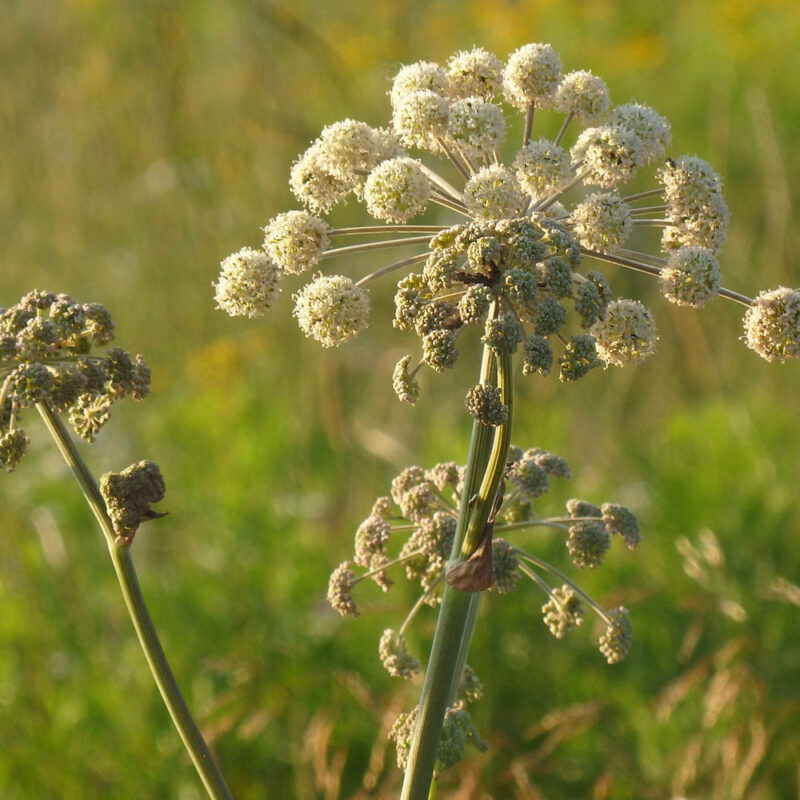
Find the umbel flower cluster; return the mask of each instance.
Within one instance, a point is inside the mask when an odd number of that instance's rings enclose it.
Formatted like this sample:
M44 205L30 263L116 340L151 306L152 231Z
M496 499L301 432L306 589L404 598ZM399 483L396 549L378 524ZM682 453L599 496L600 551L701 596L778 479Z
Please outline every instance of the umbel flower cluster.
M693 155L672 155L669 121L648 106L634 101L612 106L604 80L586 71L563 72L559 57L549 44L529 44L513 52L505 64L484 49L456 53L445 65L421 61L399 69L390 91L391 123L383 129L350 118L328 125L292 166L289 186L304 208L279 214L266 225L262 250L243 249L224 260L216 289L217 306L232 315L259 316L273 307L286 276L304 273L337 256L345 263L353 254L400 247L412 253L359 277L318 273L294 295L294 315L303 331L326 347L341 345L367 328L370 309L368 285L383 275L398 275L394 326L420 337L420 357L404 356L394 370L393 385L401 400L414 404L420 391L416 376L422 364L440 372L454 365L459 353L457 341L465 330L476 327L498 352L520 352L523 374L547 374L555 369L562 381L574 381L598 365L620 366L645 359L654 352L658 338L652 314L639 300L615 297L599 266L606 262L655 277L665 298L676 305L700 307L719 294L747 306L744 341L770 362L800 355L800 291L783 287L762 293L754 300L722 287L718 256L725 239L729 216L719 176L705 160ZM334 229L320 216L354 196L380 224ZM532 135L536 110L561 112L564 122L552 138ZM524 116L521 146L504 161L509 109ZM409 224L434 206L445 208L449 224ZM648 168L655 186L625 194L624 184ZM423 163L414 150L449 161L446 174ZM490 397L471 397L467 401L473 413L493 403ZM374 240L332 247L343 239ZM486 409L487 420L503 411Z
M78 304L65 295L36 290L26 295L16 304L7 309L0 309L0 465L12 472L25 453L29 440L20 424L23 410L41 403L58 413L66 413L75 431L90 442L109 418L112 404L127 396L139 401L149 393L150 371L140 354L133 359L120 347L111 347L102 355L92 354L92 348L108 345L114 339L114 323L107 309L96 303Z
M499 504L481 557L490 574L489 591L502 595L514 590L523 575L535 583L547 596L542 608L543 621L551 633L559 639L582 624L587 607L596 612L606 625L598 647L610 665L619 662L627 655L633 634L626 607L605 609L560 570L505 538L538 528L558 531L575 567L596 568L609 550L613 537L619 537L628 548L634 549L641 539L639 523L628 507L613 503L596 504L578 499L570 499L562 516L546 517L536 515L533 505L549 490L550 480L571 478L570 468L560 456L537 448L526 450L511 446L505 472L505 492ZM404 574L407 580L420 583L421 594L398 629L385 629L379 643L379 658L391 676L409 679L421 671L420 661L409 650L405 633L424 604L436 605L451 567L449 563L466 470L453 462L437 464L427 471L417 466L406 468L392 481L390 494L376 499L370 514L356 530L353 560L341 563L330 576L327 600L343 616L357 616L359 611L352 595L357 584L370 578L387 593L394 584L388 572ZM457 703L448 710L438 756L440 769L457 762L467 742L483 747L464 706L481 696L480 682L467 666ZM399 717L390 734L397 744L398 766L404 770L417 709ZM357 575L354 566L362 568Z
M538 448L523 450L512 445L505 471L505 491L495 513L485 555L490 571L489 590L502 595L513 590L522 575L529 577L548 597L542 609L545 624L557 639L582 623L585 603L596 611L608 626L599 646L609 663L621 662L630 646L630 627L624 607L606 612L558 569L502 537L539 527L557 531L563 536L565 547L574 565L580 569L600 566L616 535L632 550L641 540L639 521L627 507L613 503L596 504L575 498L568 501L563 515L552 517L537 516L534 502L548 492L551 479L569 479L572 473L564 458ZM447 574L463 487L465 468L452 462L437 464L429 470L414 466L406 468L392 481L390 494L376 499L370 514L356 530L353 560L343 562L331 575L328 591L329 604L343 616L356 616L359 612L352 595L355 585L369 577L387 593L393 584L388 571L403 569L406 579L420 583L420 598L398 630L386 630L379 646L382 663L392 675L407 678L420 671L419 661L406 652L405 631L422 606L438 604ZM561 584L552 588L540 573L554 576ZM353 565L364 568L359 576L354 572Z

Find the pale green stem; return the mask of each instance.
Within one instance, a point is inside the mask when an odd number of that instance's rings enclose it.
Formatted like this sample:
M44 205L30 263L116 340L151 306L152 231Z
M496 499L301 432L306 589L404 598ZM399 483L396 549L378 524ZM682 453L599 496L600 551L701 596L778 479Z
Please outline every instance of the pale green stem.
M646 206L640 207L636 207L631 209L631 215L638 215L646 213L658 212L665 211L669 210L669 205L665 204L660 205Z
M464 200L463 193L456 188L436 172L425 165L420 163L420 167L423 172L429 179L454 200L463 203Z
M663 193L663 188L653 189L644 191L621 198L624 202L629 203L643 199L664 194Z
M469 216L465 207L459 203L451 200L442 195L432 194L431 197L431 202L457 212L468 218Z
M480 593L458 591L447 585L444 591L430 656L425 675L401 796L402 800L426 800L430 795L439 739L446 709L452 702L462 675L476 616ZM506 463L512 413L511 356L496 357L488 347L484 346L481 376L481 384L500 386L502 402L509 406L508 422L497 430L474 421L458 521L451 557L452 562L471 556L479 543L494 502ZM490 310L490 318L496 318L500 309L496 302Z
M535 527L545 527L556 528L562 530L568 530L569 526L554 520L531 520L522 522L511 523L494 527L496 533L507 533L512 531L529 529ZM598 518L592 518L596 520Z
M577 172L573 179L562 188L548 197L543 199L532 205L531 211L537 212L541 212L545 210L558 200L564 194L583 180L584 177L588 174L588 170L585 170Z
M632 224L638 226L643 226L650 225L664 227L672 224L668 220L664 219L652 218L636 218L632 220Z
M532 102L528 107L526 112L525 119L522 143L522 147L525 147L530 142L534 120L535 112L535 106Z
M446 229L447 226L437 225L417 225L395 224L385 224L387 225L363 226L351 227L332 229L328 231L328 236L337 235L350 235L373 234L403 232L408 233L430 233L434 235L439 232Z
M214 800L232 800L232 796L182 696L162 648L146 606L129 552L130 544L117 538L97 484L60 419L45 403L38 403L37 408L63 457L77 479L89 506L102 530L129 614L157 686L178 732L210 797Z
M656 277L660 277L661 272L661 268L642 263L632 259L610 254L601 253L584 248L580 248L583 254L597 259L624 266L637 271ZM717 294L747 307L752 307L754 300L747 296L723 287L718 290ZM666 266L667 261L663 260Z
M524 559L544 570L560 580L584 599L607 624L611 621L610 620L604 609L587 593L584 590L556 568L540 559L527 552L515 547L514 551ZM524 565L519 566L523 570Z
M405 563L423 554L424 551L421 548L389 561L369 571L358 576L353 580L352 585L355 585L364 580L372 577L391 568Z
M431 236L417 236L415 237L408 237L401 239L393 239L384 241L363 243L328 250L322 254L321 258L326 259L341 255L354 254L373 250L391 247L397 247L416 244L429 243Z
M359 279L354 285L360 287L392 271L411 264L426 260L429 255L429 251L425 252L387 265Z
M574 112L569 112L565 118L563 123L554 141L554 145L559 145L565 134L570 124L574 117Z
M469 180L470 176L469 170L462 162L457 155L447 144L441 137L436 137L436 141L453 164L466 180Z
M398 636L404 635L406 630L416 615L425 603L432 595L444 578L445 575L444 570L433 582L428 588L417 600L407 615L397 633Z

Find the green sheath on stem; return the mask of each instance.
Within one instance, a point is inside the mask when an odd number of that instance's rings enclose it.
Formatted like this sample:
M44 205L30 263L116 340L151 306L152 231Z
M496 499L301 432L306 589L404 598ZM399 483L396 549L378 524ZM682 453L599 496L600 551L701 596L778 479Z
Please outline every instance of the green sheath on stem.
M75 475L87 501L103 532L120 586L134 627L156 683L175 726L212 800L232 800L232 796L183 698L160 643L141 592L129 550L129 544L117 539L97 484L60 419L45 403L38 403L37 408L66 462Z

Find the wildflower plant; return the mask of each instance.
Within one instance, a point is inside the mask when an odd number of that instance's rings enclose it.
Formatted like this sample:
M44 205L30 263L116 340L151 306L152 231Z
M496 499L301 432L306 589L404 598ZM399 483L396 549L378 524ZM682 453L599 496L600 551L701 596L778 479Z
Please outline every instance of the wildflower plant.
M551 480L571 477L565 461L538 448L523 450L511 445L515 371L525 376L556 374L562 382L575 382L597 367L623 367L653 356L659 339L652 312L639 299L616 297L603 269L622 267L655 278L667 302L699 309L717 295L746 306L744 343L768 361L800 356L800 291L782 287L751 298L722 286L719 259L730 219L719 175L702 157L674 153L669 122L651 107L634 101L612 106L605 81L587 71L564 72L559 57L549 43L520 46L505 62L481 48L454 54L445 65L423 61L401 67L388 93L390 112L386 128L348 119L327 126L291 166L289 184L302 209L279 214L266 224L263 252L243 250L225 260L216 287L217 306L232 315L256 316L269 310L284 281L306 272L312 279L293 294L294 314L302 331L328 348L344 344L369 326L371 285L384 279L396 282L394 328L419 338L416 349L398 360L391 379L398 400L413 405L421 398L423 368L445 373L464 352L479 355L476 384L466 392L465 406L475 421L466 465L438 464L428 470L408 466L356 531L354 556L332 572L328 593L330 604L342 615L358 615L355 586L368 578L388 592L398 571L421 585L419 599L399 627L385 630L378 651L391 674L410 679L423 667L408 650L405 635L410 622L425 604L440 608L419 706L399 719L392 732L405 776L402 798L427 798L434 771L451 764L472 736L462 686L479 597L484 590L506 593L525 575L544 591L543 621L557 639L580 625L589 606L606 622L598 647L609 663L621 661L632 643L627 608L605 609L561 571L516 544L518 531L544 525L562 532L569 558L578 569L598 567L616 535L631 549L640 541L640 528L632 511L616 504L570 500L563 515L541 516L537 510ZM353 196L379 224L336 228L322 217ZM361 276L347 274L351 255L395 249L404 251ZM564 121L554 138L533 135L537 110L560 111ZM522 113L522 138L516 149L507 142L511 114ZM653 188L626 192L625 183L645 172ZM443 211L440 223L413 221L436 207ZM317 271L335 258L340 266L332 273Z
M0 464L7 472L15 471L26 451L30 439L22 426L23 417L31 409L37 410L66 462L76 478L104 536L128 612L159 691L188 752L210 796L216 800L229 800L231 795L182 696L158 638L143 597L130 553L139 525L166 515L151 508L165 496L165 484L158 466L152 461L140 461L119 472L106 473L97 482L60 416L65 415L77 435L92 443L110 417L111 405L128 396L137 401L146 398L150 388L150 372L141 354L133 357L116 345L99 354L95 349L112 343L116 329L109 310L97 303L77 303L66 295L34 290L8 308L0 308Z
M357 586L370 579L387 593L398 576L420 585L417 599L402 622L384 630L376 650L389 674L409 680L423 672L423 661L409 649L407 631L417 615L432 607L438 618L417 707L399 716L390 733L404 777L403 800L429 798L436 772L458 762L467 744L486 749L466 709L482 695L482 684L466 661L482 593L508 594L527 578L543 592L542 621L557 640L581 626L589 609L605 623L598 650L611 665L624 658L632 645L632 627L626 607L606 609L564 571L597 568L616 539L632 550L642 537L634 512L616 503L570 499L561 513L543 513L550 482L572 478L567 461L545 450L512 446L515 374L531 379L553 373L572 384L593 369L632 365L653 355L659 339L652 313L639 299L616 297L602 268L621 267L655 278L667 302L698 309L717 295L746 306L743 341L764 359L777 362L800 356L800 290L780 286L751 298L722 286L719 260L729 220L720 177L704 159L672 152L670 124L651 107L635 102L612 106L604 80L586 71L565 72L550 44L520 46L505 62L482 48L457 53L444 65L423 61L400 68L389 91L386 128L348 119L328 125L291 166L288 182L301 208L280 213L266 224L260 248L245 247L224 259L214 289L216 306L231 315L256 318L272 310L287 283L293 288L294 315L302 332L330 349L359 336L370 324L370 287L384 278L395 283L393 328L418 340L395 365L390 382L400 402L415 405L428 384L424 368L443 374L465 353L476 360L476 380L463 401L473 423L467 460L404 468L356 530L352 557L332 571L327 600L342 616L358 616ZM176 685L138 586L130 552L141 525L165 515L153 508L166 494L158 465L144 460L95 480L60 415L89 443L100 433L118 399L146 397L151 376L144 360L112 345L115 325L105 307L35 290L0 312L0 467L12 472L22 461L29 441L22 419L35 407L77 480L104 536L132 622L164 701L211 798L232 797ZM568 568L543 561L523 538L539 527L562 536ZM375 221L359 227L332 227L323 217L353 196ZM351 255L402 250L360 277L347 265ZM555 137L533 136L537 109L561 112L564 120ZM522 137L516 150L507 143L511 115L522 114ZM626 191L625 183L645 170L653 188ZM323 269L336 258L338 271ZM653 253L653 230L661 236Z

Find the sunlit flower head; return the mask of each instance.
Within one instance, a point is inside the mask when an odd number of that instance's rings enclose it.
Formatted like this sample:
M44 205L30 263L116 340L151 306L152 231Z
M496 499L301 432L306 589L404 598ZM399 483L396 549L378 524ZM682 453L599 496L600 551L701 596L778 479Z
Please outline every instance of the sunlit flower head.
M517 109L524 112L532 105L546 107L551 104L561 79L561 61L551 45L543 43L533 43L519 48L509 56L504 75L504 88L506 100Z
M482 48L476 48L469 51L462 51L455 54L448 60L447 69L450 91L455 97L480 97L488 100L502 92L503 72L504 66L501 60L491 53Z
M800 290L795 290L785 287L779 287L774 290L761 292L746 313L744 321L746 344L766 360L783 362L787 358L800 358Z
M280 272L274 261L264 252L245 248L223 260L219 278L215 286L215 298L218 308L233 316L259 317L272 308L280 292Z
M338 275L318 277L307 285L294 296L295 303L294 314L301 329L306 335L315 339L326 347L337 346L355 337L368 325L370 306L367 291L355 285L349 277Z
M587 120L595 120L608 110L610 102L608 89L604 81L588 71L575 71L565 75L558 88L555 99L555 107L560 111Z
M590 330L591 335L595 337L598 357L607 364L622 366L644 360L654 353L658 338L654 321L651 313L641 302L631 299L618 299L609 303L604 316L594 324Z

